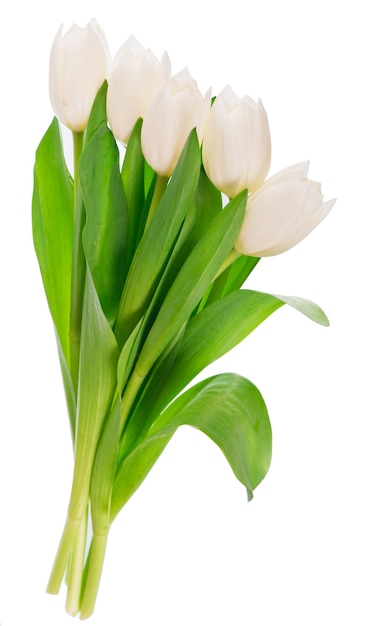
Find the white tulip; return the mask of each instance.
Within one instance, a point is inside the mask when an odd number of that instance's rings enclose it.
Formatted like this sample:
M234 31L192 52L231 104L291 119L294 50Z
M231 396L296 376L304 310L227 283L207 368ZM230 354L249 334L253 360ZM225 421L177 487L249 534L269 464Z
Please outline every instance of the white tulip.
M74 24L66 34L62 35L63 26L61 26L53 42L50 58L49 83L50 97L55 114L60 121L74 132L84 131L87 125L93 102L98 91L104 80L108 78L110 65L110 55L108 45L104 34L94 18L84 29Z
M227 86L217 97L211 109L206 123L203 141L203 162L206 173L215 186L221 191L232 198L245 188L251 193L262 184L266 177L270 166L271 154L271 143L269 126L266 112L260 100L256 102L247 96L241 99Z
M149 104L157 93L170 78L171 70L170 63L167 53L163 53L160 63L150 49L146 50L132 35L119 50L114 60L108 88L107 101L107 111L109 123L116 138L126 145L135 124L140 117L144 118Z
M186 68L169 80L152 101L146 113L143 124L141 137L144 156L153 169L161 176L170 176L176 165L182 150L192 129L196 128L199 141L201 144L206 119L210 106L211 90L203 97L196 83Z
M287 168L279 172L266 181L258 190L249 195L245 217L235 248L241 254L258 257L273 256L289 250L303 239L327 216L335 202L334 199L324 203L320 183L312 181L307 178L309 162L305 162Z

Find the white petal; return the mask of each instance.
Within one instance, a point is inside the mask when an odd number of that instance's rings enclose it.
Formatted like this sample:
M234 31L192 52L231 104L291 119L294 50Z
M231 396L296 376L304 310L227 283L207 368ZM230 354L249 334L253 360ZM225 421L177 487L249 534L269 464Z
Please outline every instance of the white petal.
M307 177L310 163L310 161L307 161L292 165L276 173L265 181L264 185L267 186L281 182L291 180L291 181L296 180L303 180Z

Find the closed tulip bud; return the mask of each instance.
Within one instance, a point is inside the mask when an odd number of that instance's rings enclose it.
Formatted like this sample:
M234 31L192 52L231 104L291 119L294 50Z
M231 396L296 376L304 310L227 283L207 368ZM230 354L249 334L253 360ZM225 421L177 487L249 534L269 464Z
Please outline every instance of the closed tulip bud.
M231 198L235 196L241 191L247 188L250 193L259 188L265 179L269 169L271 157L271 143L269 126L266 112L260 100L256 102L247 96L241 99L227 86L217 97L211 109L206 123L203 141L203 164L209 178L217 188Z
M163 55L160 63L150 49L146 50L132 35L120 49L114 59L107 95L107 109L108 119L113 133L122 143L126 145L135 124L140 117L144 118L149 104L156 94L170 78L171 70L170 63L167 53Z
M198 138L201 143L206 119L210 105L211 90L203 97L195 81L186 68L169 80L152 101L146 113L143 124L141 137L144 156L153 169L160 175L168 177L172 174L187 139L193 128L197 129Z
M312 181L307 178L309 163L305 162L287 168L279 172L266 181L260 189L249 195L247 209L241 231L235 245L236 250L241 254L258 257L273 256L289 250L303 239L327 216L335 202L334 199L324 203L320 183Z
M80 132L85 130L95 97L104 80L108 78L110 63L110 55L105 35L94 18L84 29L75 25L66 33L62 36L62 25L53 42L50 59L49 82L50 97L55 114L60 121L74 132Z

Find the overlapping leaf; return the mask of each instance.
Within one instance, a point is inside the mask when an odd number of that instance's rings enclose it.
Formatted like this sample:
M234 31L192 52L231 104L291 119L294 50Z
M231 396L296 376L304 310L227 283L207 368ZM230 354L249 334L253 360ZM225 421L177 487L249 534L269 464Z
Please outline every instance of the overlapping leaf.
M139 375L143 376L147 374L154 363L188 320L232 248L243 220L246 204L247 196L246 192L242 192L222 211L212 220L211 224L187 258L166 296L161 306L155 322L145 342L136 367Z
M140 242L135 253L126 281L121 300L116 329L116 333L122 346L132 330L144 313L152 298L157 285L161 277L186 214L191 206L199 178L200 166L199 145L195 129L190 135L173 174L153 217Z

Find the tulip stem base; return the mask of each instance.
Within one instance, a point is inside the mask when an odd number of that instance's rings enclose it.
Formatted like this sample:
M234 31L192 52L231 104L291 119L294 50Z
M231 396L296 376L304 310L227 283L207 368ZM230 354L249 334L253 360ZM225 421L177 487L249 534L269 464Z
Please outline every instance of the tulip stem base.
M108 533L94 535L91 542L90 549L84 572L84 580L82 592L82 596L79 619L84 620L91 616L94 610L100 582L105 556L108 537Z
M95 605L102 573L108 537L108 533L94 534L91 541L86 560L87 515L81 519L73 520L68 517L63 533L47 587L47 593L55 595L59 593L64 578L67 585L66 610L69 615L74 617L79 614L80 619L86 619L92 615Z

